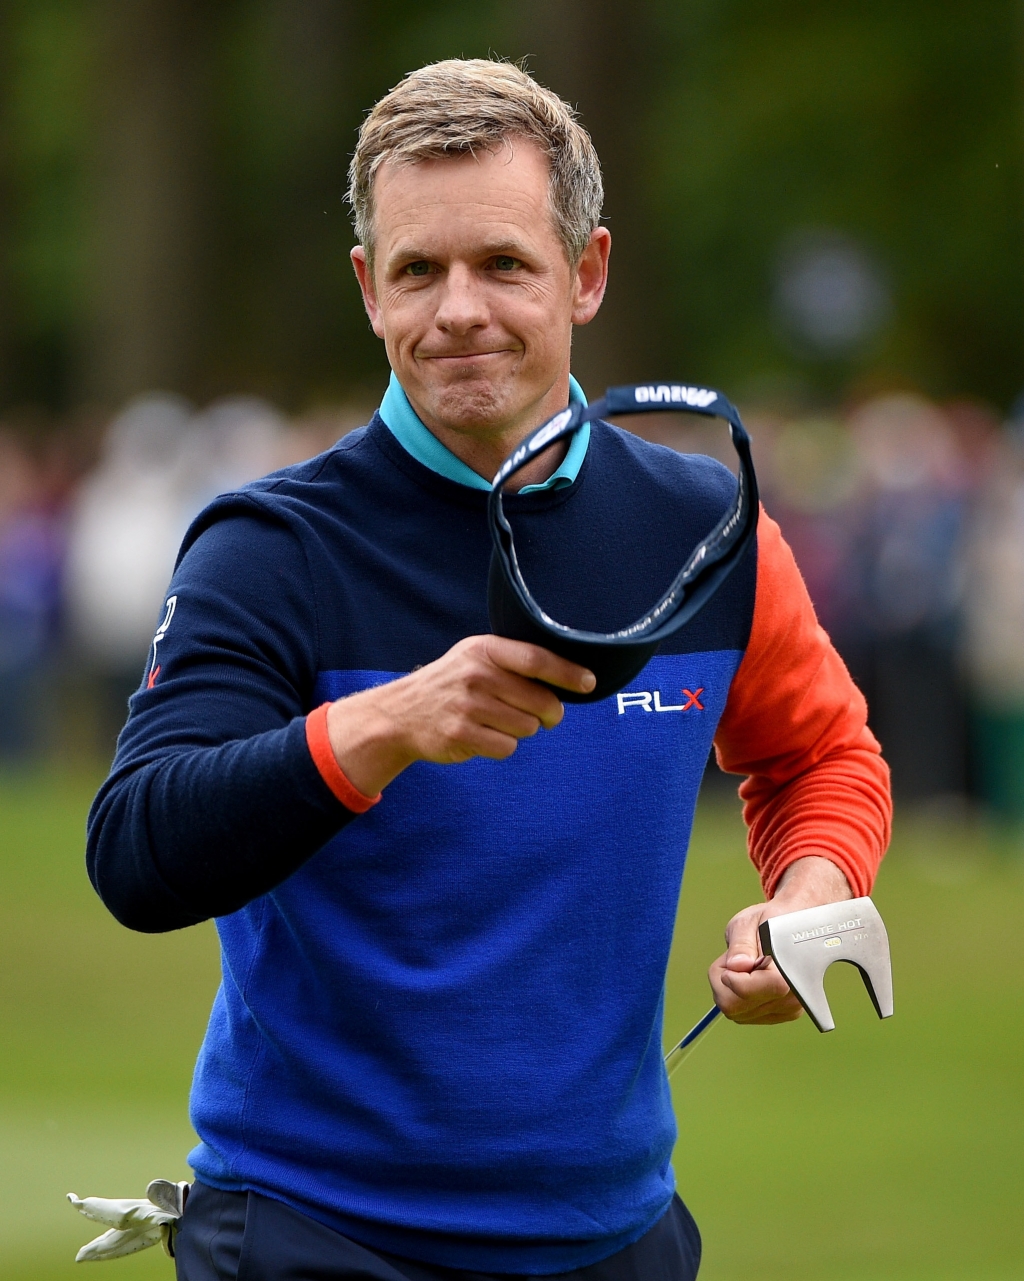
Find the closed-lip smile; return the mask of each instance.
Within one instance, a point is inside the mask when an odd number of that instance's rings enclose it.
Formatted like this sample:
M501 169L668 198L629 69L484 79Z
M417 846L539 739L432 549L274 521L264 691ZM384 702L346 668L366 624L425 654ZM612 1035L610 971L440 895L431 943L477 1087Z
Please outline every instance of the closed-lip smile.
M467 362L476 361L495 356L509 354L511 349L496 349L498 350L457 353L442 352L421 354L419 358L438 361Z

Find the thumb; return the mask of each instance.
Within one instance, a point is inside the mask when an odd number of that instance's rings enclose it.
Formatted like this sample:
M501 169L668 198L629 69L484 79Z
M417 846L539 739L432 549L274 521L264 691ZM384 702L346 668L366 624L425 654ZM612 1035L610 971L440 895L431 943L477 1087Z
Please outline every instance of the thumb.
M732 918L726 929L727 951L724 960L724 968L745 973L751 972L759 960L760 954L758 927L762 918L762 906L755 906L746 909Z

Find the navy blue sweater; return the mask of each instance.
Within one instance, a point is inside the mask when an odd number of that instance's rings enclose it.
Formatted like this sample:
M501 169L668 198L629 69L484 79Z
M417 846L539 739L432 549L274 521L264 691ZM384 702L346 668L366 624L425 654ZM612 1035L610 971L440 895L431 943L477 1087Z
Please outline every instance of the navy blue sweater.
M324 455L217 500L189 530L170 589L176 603L89 819L88 868L99 895L122 923L155 932L217 916L225 973L196 1071L191 1115L202 1142L189 1159L204 1182L271 1195L371 1246L457 1268L543 1274L586 1265L635 1241L664 1211L674 1189L669 1157L676 1132L661 1057L662 988L696 795L719 717L750 632L757 556L752 550L710 605L661 650L623 696L568 708L561 726L522 742L510 760L412 766L389 785L379 806L357 818L336 801L308 754L304 716L321 702L381 683L437 658L462 637L488 631L486 495L446 480L414 461L377 418ZM694 544L722 515L735 489L731 475L709 459L676 455L599 422L576 482L564 489L507 498L525 574L540 602L559 620L604 631L631 621L666 588Z

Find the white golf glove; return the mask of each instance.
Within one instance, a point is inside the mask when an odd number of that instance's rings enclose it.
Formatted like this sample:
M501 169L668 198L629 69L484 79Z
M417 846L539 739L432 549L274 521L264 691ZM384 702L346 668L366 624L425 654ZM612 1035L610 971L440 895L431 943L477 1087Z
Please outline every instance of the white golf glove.
M190 1186L187 1182L174 1183L159 1178L147 1186L147 1199L131 1200L115 1200L93 1197L80 1199L74 1194L68 1194L68 1201L88 1219L108 1226L108 1230L81 1248L76 1255L76 1262L99 1261L126 1256L161 1243L166 1253L173 1257L172 1234L174 1225L183 1213Z

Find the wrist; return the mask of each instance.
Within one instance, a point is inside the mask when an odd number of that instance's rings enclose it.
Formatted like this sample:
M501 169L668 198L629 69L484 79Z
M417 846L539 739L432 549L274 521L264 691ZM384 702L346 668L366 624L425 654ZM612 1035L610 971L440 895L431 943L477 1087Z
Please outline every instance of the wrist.
M854 897L851 887L841 867L825 855L806 855L790 864L784 871L771 900L793 905L792 910L797 910L801 907L843 901Z
M335 701L328 707L326 721L328 737L335 761L354 787L366 795L376 795L414 760L394 720L381 708L377 690L370 690Z
M381 793L372 794L360 791L352 782L338 764L331 746L327 728L327 713L331 704L324 703L305 717L305 733L307 746L313 762L321 778L338 802L354 813L361 814L379 802Z

